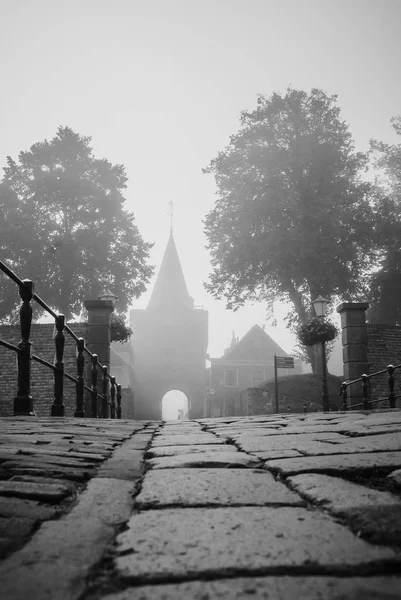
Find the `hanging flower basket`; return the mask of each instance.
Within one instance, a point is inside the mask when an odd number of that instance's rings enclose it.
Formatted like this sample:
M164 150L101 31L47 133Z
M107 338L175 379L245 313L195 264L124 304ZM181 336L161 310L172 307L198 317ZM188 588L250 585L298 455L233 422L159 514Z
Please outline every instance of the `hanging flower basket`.
M321 317L317 317L309 320L300 327L298 331L298 338L301 344L307 346L312 346L320 342L326 342L334 340L338 333L337 327L332 323Z

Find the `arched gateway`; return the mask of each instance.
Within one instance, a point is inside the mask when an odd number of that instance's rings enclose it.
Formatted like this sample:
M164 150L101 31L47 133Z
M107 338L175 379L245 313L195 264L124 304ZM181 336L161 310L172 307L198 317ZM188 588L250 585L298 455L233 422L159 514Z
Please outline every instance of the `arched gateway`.
M163 420L179 420L188 419L188 399L186 395L179 390L169 390L163 397L161 403L162 416Z
M161 419L161 399L168 390L182 390L188 400L189 418L202 417L204 412L205 364L208 341L208 311L194 307L194 301L189 295L172 232L171 232L162 262L149 303L145 310L131 309L131 326L134 332L132 338L134 362L133 366L135 379L135 419Z

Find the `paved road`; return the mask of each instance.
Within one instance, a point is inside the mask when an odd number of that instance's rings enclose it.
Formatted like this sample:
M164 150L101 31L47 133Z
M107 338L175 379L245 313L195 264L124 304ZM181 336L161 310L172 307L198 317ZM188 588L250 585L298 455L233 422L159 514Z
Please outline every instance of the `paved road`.
M66 419L0 418L0 549L3 559L0 565L1 599L147 600L270 599L289 600L401 598L401 411L236 417L165 423Z

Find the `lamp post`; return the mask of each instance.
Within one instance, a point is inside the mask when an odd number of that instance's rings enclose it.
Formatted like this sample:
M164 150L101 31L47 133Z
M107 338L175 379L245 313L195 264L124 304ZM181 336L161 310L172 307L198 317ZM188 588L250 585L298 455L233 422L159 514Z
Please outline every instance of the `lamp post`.
M322 404L324 412L329 410L329 398L327 380L327 369L326 352L325 343L324 339L321 343L322 365ZM320 318L324 318L327 310L328 300L320 295L312 302L316 315Z

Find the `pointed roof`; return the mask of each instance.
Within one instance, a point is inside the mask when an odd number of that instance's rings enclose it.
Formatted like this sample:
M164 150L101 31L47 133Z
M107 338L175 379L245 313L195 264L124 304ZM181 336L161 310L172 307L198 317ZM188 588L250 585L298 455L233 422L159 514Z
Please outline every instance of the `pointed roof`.
M164 255L152 292L147 308L149 310L162 309L168 307L193 309L193 300L189 295L184 275L175 243L172 231L171 231Z
M254 325L238 342L227 350L223 358L229 360L271 360L275 354L279 356L289 356L259 325Z

